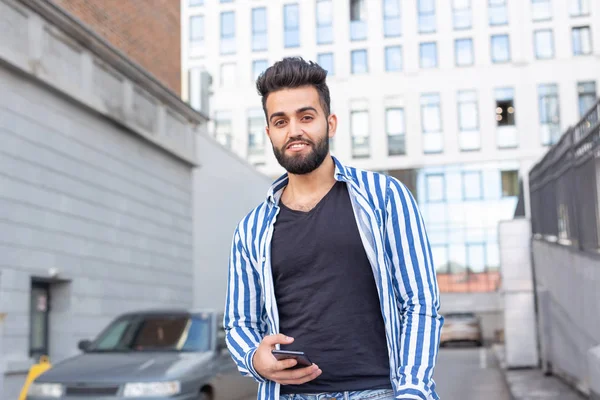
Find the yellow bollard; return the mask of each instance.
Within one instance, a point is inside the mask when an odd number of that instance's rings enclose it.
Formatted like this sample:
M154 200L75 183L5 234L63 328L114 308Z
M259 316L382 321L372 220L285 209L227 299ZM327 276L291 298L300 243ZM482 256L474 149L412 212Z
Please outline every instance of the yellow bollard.
M21 392L18 400L26 400L27 395L29 387L34 380L42 374L51 368L51 365L49 359L46 355L42 355L39 360L39 363L32 365L27 375L26 380Z

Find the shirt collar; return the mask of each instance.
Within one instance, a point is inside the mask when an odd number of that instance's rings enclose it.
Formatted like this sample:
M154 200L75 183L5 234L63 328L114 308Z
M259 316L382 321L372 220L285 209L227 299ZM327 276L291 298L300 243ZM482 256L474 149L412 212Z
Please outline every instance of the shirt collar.
M268 192L267 201L273 205L276 205L279 201L284 190L287 185L289 179L287 173L283 174L283 175L273 182ZM348 182L351 178L347 171L347 169L335 156L331 156L334 162L335 166L334 178L339 181Z

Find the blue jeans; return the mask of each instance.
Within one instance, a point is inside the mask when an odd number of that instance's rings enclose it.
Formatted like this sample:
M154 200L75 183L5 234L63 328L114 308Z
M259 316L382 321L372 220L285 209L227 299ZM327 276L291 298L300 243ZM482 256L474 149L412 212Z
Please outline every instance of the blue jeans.
M384 389L380 390L351 391L327 393L307 394L286 394L280 396L280 400L358 400L390 400L395 399L393 391L388 389Z

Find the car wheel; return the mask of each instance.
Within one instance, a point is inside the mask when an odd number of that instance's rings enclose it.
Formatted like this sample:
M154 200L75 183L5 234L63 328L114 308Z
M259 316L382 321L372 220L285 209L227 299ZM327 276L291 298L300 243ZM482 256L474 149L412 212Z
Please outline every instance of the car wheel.
M212 400L212 395L210 393L202 391L203 392L200 392L198 397L197 400Z

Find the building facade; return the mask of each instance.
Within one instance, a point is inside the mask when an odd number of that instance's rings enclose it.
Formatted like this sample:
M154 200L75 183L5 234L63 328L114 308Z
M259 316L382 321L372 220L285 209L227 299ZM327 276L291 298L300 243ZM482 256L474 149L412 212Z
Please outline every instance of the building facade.
M333 153L348 164L392 174L409 186L421 206L432 246L442 292L494 292L499 284L498 222L515 216L521 184L527 186L527 171L568 126L576 122L596 98L600 75L600 3L592 0L447 0L252 0L182 0L182 95L194 108L207 106L199 100L206 91L199 78L203 70L212 76L212 94L210 102L211 130L216 139L273 178L283 172L276 161L264 131L265 120L254 81L266 67L285 56L298 56L315 61L328 70L328 82L332 95L332 111L339 116L338 132L331 142ZM530 214L526 190L522 214Z
M53 364L78 353L77 342L83 339L93 339L116 315L129 310L159 307L192 307L194 302L193 172L197 164L196 137L206 125L206 119L139 67L53 3L23 0L0 0L0 154L0 399L17 399L31 364L46 354Z
M51 0L71 15L79 20L107 42L134 62L140 65L146 73L150 73L158 80L176 94L181 96L181 47L174 44L180 42L180 9L178 1L166 0L145 0L143 4L136 0Z

